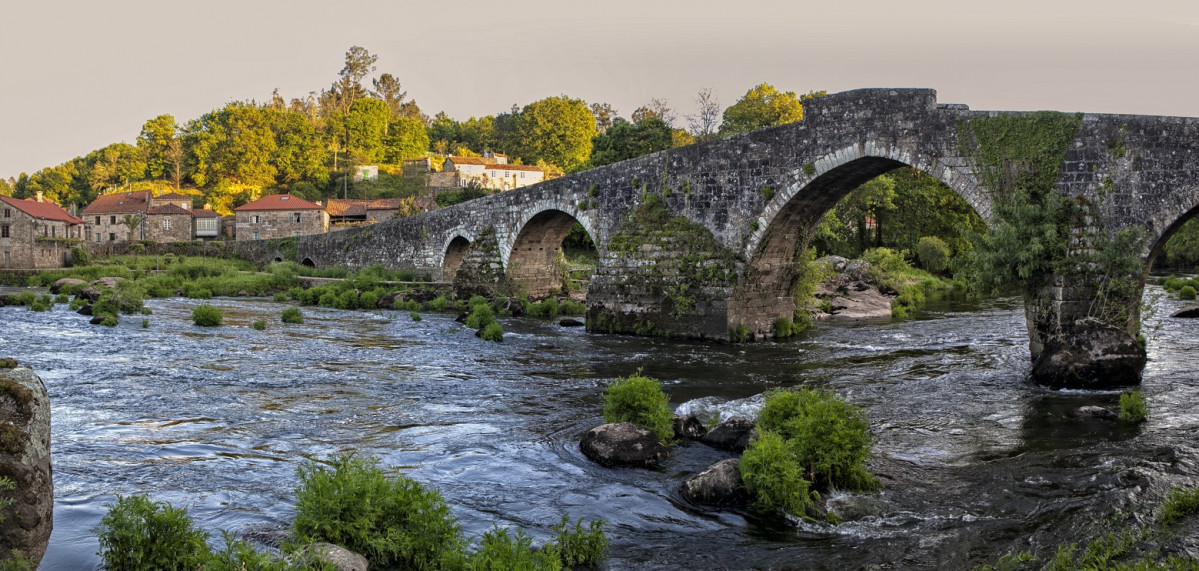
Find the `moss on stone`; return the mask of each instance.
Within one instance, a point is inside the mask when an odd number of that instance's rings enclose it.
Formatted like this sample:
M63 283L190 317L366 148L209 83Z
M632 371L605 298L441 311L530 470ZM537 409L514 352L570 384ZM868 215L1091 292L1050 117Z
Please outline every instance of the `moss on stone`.
M10 422L0 422L0 452L12 455L20 454L25 448L28 441L28 437L25 432Z

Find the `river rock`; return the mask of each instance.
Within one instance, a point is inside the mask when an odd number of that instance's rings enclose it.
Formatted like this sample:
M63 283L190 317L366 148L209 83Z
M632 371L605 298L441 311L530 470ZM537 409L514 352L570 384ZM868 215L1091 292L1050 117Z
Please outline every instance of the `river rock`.
M1078 416L1087 417L1116 421L1119 417L1115 412L1103 407L1090 405L1092 406L1081 406L1077 411Z
M103 315L94 315L88 324L95 325L101 325L107 316Z
M849 261L849 260L843 257L834 255L831 255L815 260L815 263L826 265L833 271L839 273L844 271Z
M675 440L700 440L706 432L706 430L701 421L692 413L687 415L674 415L672 422L672 427L674 434Z
M3 520L0 524L0 553L6 555L15 549L32 560L35 568L45 552L52 531L53 487L50 459L50 410L48 393L43 382L27 367L0 369L0 471L0 475L15 483L15 489L3 494L16 501L2 510Z
M339 546L328 543L314 543L302 547L292 558L292 563L301 566L307 566L314 562L313 560L323 562L331 565L339 571L367 571L369 567L369 562L364 556Z
M580 443L580 449L589 459L605 466L627 466L654 467L668 456L669 451L651 431L631 423L623 422L602 425L592 429L585 433Z
M91 282L90 285L105 288L114 288L120 282L125 280L125 278L117 277L102 277Z
M855 281L839 286L836 291L836 295L828 298L830 305L830 313L834 319L846 320L886 319L892 317L891 298L881 293L877 287L862 281Z
M846 264L842 273L846 274L851 281L863 281L868 279L868 273L871 268L871 264L863 260L854 260Z
M744 451L748 446L754 434L755 422L741 416L734 416L721 423L702 437L701 442L715 448L739 453Z
M1146 351L1135 338L1123 330L1088 317L1063 326L1062 331L1046 338L1041 356L1033 363L1032 374L1033 380L1039 384L1057 388L1094 389L1105 389L1140 384L1146 360Z
M87 282L83 280L74 278L63 278L54 282L49 288L50 293L57 294L61 292L64 288L73 287L86 286Z
M580 327L585 325L584 322L577 319L571 318L564 318L559 321L559 325L563 327Z
M1182 309L1172 315L1173 318L1199 318L1199 305L1193 305Z
M80 290L77 296L90 302L94 302L98 301L103 292L103 288L94 285L90 285Z
M683 482L680 487L680 493L689 501L696 504L715 506L745 506L748 502L748 494L743 485L739 469L739 458L730 458L718 462L707 469Z
M93 307L91 302L80 307L75 313L86 316L93 316Z

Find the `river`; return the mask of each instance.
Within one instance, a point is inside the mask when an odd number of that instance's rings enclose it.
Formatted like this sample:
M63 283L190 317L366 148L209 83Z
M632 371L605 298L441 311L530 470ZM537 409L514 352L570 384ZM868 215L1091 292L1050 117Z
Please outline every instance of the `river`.
M206 329L191 325L192 299L150 299L149 328L141 328L141 316L128 316L115 328L93 326L61 304L48 314L0 307L0 352L36 369L51 393L56 522L42 569L92 569L100 564L94 527L117 495L142 494L185 508L218 544L221 529L242 533L285 528L292 518L298 464L351 450L380 458L422 483L439 488L470 536L497 525L521 525L541 543L561 516L607 520L611 569L748 569L970 567L1016 549L1050 549L1061 542L1084 540L1117 517L1146 522L1151 506L1172 486L1199 483L1199 353L1193 349L1199 321L1164 318L1182 305L1152 286L1145 297L1155 308L1146 322L1150 356L1143 387L1150 413L1148 422L1136 428L1072 415L1080 405L1116 406L1118 392L1052 392L1028 384L1027 338L1018 300L932 303L916 320L893 323L821 323L795 341L727 345L595 334L533 319L503 319L504 343L484 342L443 314L426 313L419 323L402 311L356 312L304 307L304 325L280 324L282 304L262 299L217 299L226 326ZM869 467L886 485L882 494L836 494L829 503L846 521L840 525L800 524L740 511L719 511L689 505L676 491L681 481L727 455L698 444L681 444L661 470L603 469L581 456L579 435L600 423L604 383L639 369L662 380L673 405L701 413L751 411L765 389L803 385L829 388L868 411L876 441ZM268 322L265 332L249 327L258 318Z

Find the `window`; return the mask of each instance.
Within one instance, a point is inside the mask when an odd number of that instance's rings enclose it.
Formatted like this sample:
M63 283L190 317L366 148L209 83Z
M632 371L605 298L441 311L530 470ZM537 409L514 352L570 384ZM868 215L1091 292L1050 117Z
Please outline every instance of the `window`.
M11 218L11 209L7 208L5 209L4 210L4 218Z
M109 235L109 241L111 242L116 241L115 234L110 232Z
M296 223L300 223L301 221L301 213L299 212L295 212L297 213L293 213L293 222Z
M261 239L260 234L261 233L255 232L253 235L253 239L255 240L259 240Z
M95 225L99 226L101 223L101 217L99 216L95 216Z
M52 226L50 228L50 234L52 238L56 237L56 227Z
M0 226L0 238L10 238L10 227L8 224Z
M163 229L169 231L171 228L171 218L167 217L163 219Z
M260 215L252 215L251 220L252 223L257 224L261 222Z
M110 216L110 223L111 225L115 225L116 223L116 219L115 215L111 215L113 216Z
M102 235L99 233L97 233L96 236L96 240L98 243L102 241Z

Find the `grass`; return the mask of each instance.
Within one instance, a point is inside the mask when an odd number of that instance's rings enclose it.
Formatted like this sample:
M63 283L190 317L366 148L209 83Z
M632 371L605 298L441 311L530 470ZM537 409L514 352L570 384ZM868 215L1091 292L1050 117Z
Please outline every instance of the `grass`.
M209 304L202 304L194 308L192 316L196 326L211 327L222 325L222 315L219 309Z
M605 390L603 395L604 403L603 415L606 423L629 422L653 432L661 442L668 443L673 437L672 421L673 415L668 405L668 399L661 388L661 383L655 379L642 375L640 370L625 378L619 378Z
M1148 410L1141 390L1137 390L1121 394L1119 403L1120 407L1119 420L1134 424L1144 423L1147 418Z

